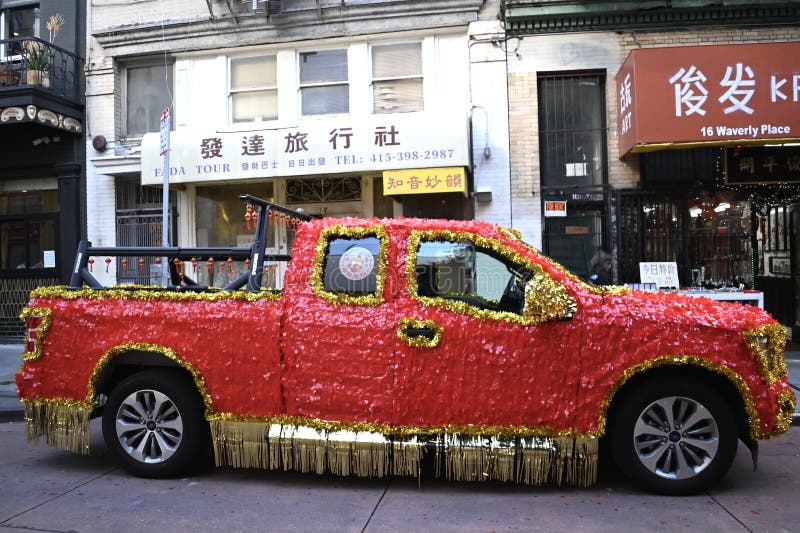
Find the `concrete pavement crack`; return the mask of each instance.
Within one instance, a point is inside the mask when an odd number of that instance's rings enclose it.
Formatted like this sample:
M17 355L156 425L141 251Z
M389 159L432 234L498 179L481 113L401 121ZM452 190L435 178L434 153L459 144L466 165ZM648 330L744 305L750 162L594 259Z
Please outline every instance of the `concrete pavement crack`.
M710 499L738 523L749 533L753 533L754 531L749 528L737 517L722 504L712 495L710 493L706 493Z
M389 479L384 490L369 516L362 529L360 533L365 533L370 522L381 503L387 493L389 488L391 484L392 478Z
M101 473L83 482L56 496L47 499L0 522L0 526L7 528L11 528L23 530L51 532L56 533L74 533L74 530L55 530L31 528L23 526L16 526L8 525L8 522L40 507L63 497L64 496L69 494L76 490L81 488L119 469L117 468L113 468L109 470Z

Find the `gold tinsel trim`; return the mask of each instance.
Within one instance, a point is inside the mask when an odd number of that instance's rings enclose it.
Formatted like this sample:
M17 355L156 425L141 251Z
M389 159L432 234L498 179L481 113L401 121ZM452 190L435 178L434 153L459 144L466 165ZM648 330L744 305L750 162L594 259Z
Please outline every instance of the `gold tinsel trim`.
M777 397L778 411L776 417L775 429L773 433L764 436L764 438L771 438L786 433L790 429L793 419L796 406L796 397L792 391L783 390L778 393Z
M547 483L587 486L596 482L598 443L597 438L549 438L535 437L504 439L493 437L447 433L436 436L405 438L373 432L327 431L309 427L255 422L216 420L211 423L216 464L220 466L289 470L322 474L326 472L344 476L377 477L396 475L418 477L425 444L430 443L436 447L437 476L460 481L500 481L539 485Z
M317 430L331 433L341 431L376 433L398 437L411 438L423 435L430 435L452 433L475 436L488 435L499 438L511 438L532 436L553 438L558 437L595 437L595 433L579 433L572 429L559 430L545 426L510 426L467 424L450 424L434 426L398 426L383 424L356 422L331 421L299 416L258 416L242 415L231 413L214 413L206 418L213 422L244 422L283 426L304 426Z
M28 442L37 441L41 436L45 436L47 445L71 452L89 455L89 444L90 430L89 421L93 405L75 401L62 399L23 399L26 433Z
M52 309L40 307L34 308L30 307L26 307L20 315L20 319L26 323L26 336L27 334L27 321L30 317L37 316L42 317L42 322L37 329L37 336L34 342L34 351L27 351L27 341L25 345L26 349L21 356L24 361L33 361L41 357L43 350L43 341L52 324Z
M410 346L420 348L432 348L437 346L441 340L443 330L442 326L431 320L420 320L413 317L404 317L399 322L397 336ZM434 336L432 339L422 336L412 337L406 334L404 330L408 328L428 328L434 331Z
M334 304L345 304L365 306L375 306L381 304L384 300L383 292L388 262L388 236L384 227L380 225L361 227L349 227L341 225L333 225L322 230L316 247L311 280L312 289L317 296ZM378 268L376 275L376 293L361 295L329 292L324 289L323 277L323 271L327 252L330 241L336 238L348 238L352 239L370 237L377 237L379 241L379 256L377 260Z
M172 349L161 345L146 343L127 343L115 347L109 350L99 359L94 368L90 377L87 390L87 404L92 403L95 397L95 387L101 373L110 360L119 355L130 352L150 352L160 354L175 362L181 367L188 371L192 378L198 391L203 399L205 410L207 417L213 413L212 399L209 394L203 377L196 367L182 358Z
M775 323L760 326L743 331L742 335L747 345L757 360L763 376L768 384L772 384L786 377L788 370L784 356L784 349L787 338L786 328L780 324ZM766 352L762 349L757 340L760 336L768 339Z
M577 303L569 294L564 286L554 280L541 266L495 240L464 231L432 230L428 231L411 231L406 262L406 276L411 296L427 306L436 306L484 320L502 320L527 325L533 325L556 319L571 317L577 311ZM533 278L526 283L525 306L525 314L521 315L511 312L480 309L461 301L450 300L446 298L422 296L418 294L419 288L415 270L420 241L430 241L451 242L468 241L482 248L489 249L515 263L523 266L533 273Z
M132 289L121 286L99 289L84 288L80 289L71 289L65 286L48 286L34 289L31 293L31 298L58 298L70 300L79 299L108 299L127 300L125 299L152 301L160 300L179 301L209 301L232 300L254 301L265 300L275 301L280 299L281 293L264 289L258 292L238 291L228 291L220 289L209 289L209 292L199 292L188 290L167 290L163 287L156 286L152 287L136 286Z
M636 375L658 367L667 366L682 366L689 365L701 367L710 370L727 378L738 390L743 400L746 413L749 420L749 436L754 440L765 438L781 433L777 431L770 433L762 433L760 429L760 420L754 399L749 387L742 377L729 368L699 357L688 356L666 356L646 361L625 370L615 384L606 395L599 418L597 431L592 433L601 437L605 432L608 409L615 395L629 379Z

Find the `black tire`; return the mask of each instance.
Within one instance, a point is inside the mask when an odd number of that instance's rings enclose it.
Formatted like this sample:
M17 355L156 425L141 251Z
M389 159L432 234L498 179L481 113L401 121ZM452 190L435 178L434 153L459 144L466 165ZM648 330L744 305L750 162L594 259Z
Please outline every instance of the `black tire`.
M103 412L103 435L107 446L122 467L135 476L153 478L168 478L189 474L207 466L210 458L210 429L203 416L203 403L192 382L181 373L164 369L143 371L129 376L113 389Z
M737 425L731 409L717 392L695 379L686 378L666 380L638 387L623 397L610 422L610 435L613 458L623 473L647 489L660 494L683 495L704 491L716 484L729 469L735 456L738 443Z

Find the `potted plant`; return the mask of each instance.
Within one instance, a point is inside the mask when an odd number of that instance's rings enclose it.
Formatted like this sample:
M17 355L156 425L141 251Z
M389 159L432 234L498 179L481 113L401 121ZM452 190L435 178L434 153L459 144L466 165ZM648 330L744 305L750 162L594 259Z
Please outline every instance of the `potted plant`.
M26 75L26 83L29 85L41 85L48 88L50 84L50 78L49 71L52 64L51 52L48 46L44 43L36 41L25 41L25 48L26 55L25 62L27 70Z
M26 83L29 85L40 85L44 87L50 87L50 70L53 64L53 53L51 48L45 42L31 40L24 43L26 58L25 64L27 69L26 76ZM65 21L63 15L56 13L49 18L46 24L46 27L49 33L49 42L53 43L61 27Z

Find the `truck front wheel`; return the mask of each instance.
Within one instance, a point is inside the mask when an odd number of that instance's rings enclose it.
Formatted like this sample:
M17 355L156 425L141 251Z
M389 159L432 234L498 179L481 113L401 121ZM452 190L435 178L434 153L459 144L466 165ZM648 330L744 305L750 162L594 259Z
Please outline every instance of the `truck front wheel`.
M618 465L624 473L650 490L665 494L689 494L705 490L717 483L728 470L735 456L738 440L736 423L730 408L714 390L694 379L664 381L637 388L624 398L624 402L616 412L611 428L612 453Z
M190 473L206 463L209 456L210 442L208 425L203 416L203 404L191 381L179 373L167 371L148 370L131 375L114 388L104 409L103 418L103 434L106 444L123 468L134 475L142 477L161 478L174 477Z

